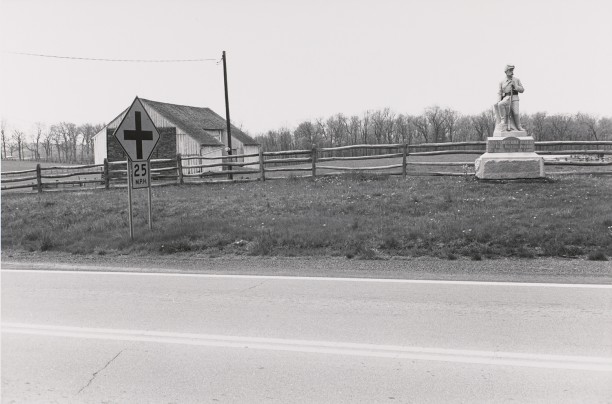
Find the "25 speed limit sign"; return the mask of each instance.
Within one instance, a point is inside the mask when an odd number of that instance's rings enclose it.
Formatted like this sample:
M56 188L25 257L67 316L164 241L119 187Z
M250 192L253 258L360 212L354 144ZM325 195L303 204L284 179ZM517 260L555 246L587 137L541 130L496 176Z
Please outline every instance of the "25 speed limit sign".
M135 162L131 161L132 169L132 186L134 189L143 188L148 188L150 185L150 178L149 161L139 161Z

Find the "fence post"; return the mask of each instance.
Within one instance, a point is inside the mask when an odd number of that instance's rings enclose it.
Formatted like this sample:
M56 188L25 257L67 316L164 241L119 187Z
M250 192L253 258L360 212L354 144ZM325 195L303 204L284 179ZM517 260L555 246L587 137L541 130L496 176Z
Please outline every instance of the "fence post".
M402 166L402 175L404 179L406 178L407 174L407 160L408 148L408 144L404 144L403 147Z
M41 166L40 163L39 165L38 163L36 167L37 185L37 190L40 194L43 190L42 185Z
M177 153L176 157L177 161L177 165L178 183L179 185L183 185L184 183L183 172L182 159L182 155L179 153Z
M317 151L317 146L313 144L311 157L312 161L312 177L315 178L316 176L316 169Z
M259 156L260 174L260 178L262 182L265 181L265 173L264 160L263 151L261 147L259 149Z
M107 158L104 158L104 185L106 190L108 190L110 187L109 166Z

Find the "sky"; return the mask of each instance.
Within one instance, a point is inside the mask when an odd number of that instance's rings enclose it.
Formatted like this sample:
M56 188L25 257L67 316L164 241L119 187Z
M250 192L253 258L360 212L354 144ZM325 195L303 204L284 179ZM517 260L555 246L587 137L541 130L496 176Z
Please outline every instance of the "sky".
M526 91L521 96L521 112L575 113L580 112L612 117L612 0L306 0L302 1L282 0L0 0L0 114L8 129L31 131L37 121L49 125L64 121L78 123L108 123L137 97L176 104L208 107L225 117L222 52L226 51L231 122L254 136L281 127L294 128L301 122L343 113L348 116L388 107L397 113L418 115L432 105L451 108L463 114L477 114L491 107L496 98L496 86L504 77L504 66L512 64ZM95 59L158 60L212 59L196 62L116 62L29 56L16 53Z

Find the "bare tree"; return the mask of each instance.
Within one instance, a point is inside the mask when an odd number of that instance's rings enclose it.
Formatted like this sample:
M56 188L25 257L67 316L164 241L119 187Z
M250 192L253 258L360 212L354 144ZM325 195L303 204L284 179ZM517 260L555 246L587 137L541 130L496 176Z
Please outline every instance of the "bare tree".
M592 115L584 113L577 113L576 116L576 120L579 125L586 130L587 134L594 140L597 141L601 139L604 133L605 129L601 124L602 120Z
M66 143L68 153L66 154L70 156L69 161L77 162L77 146L79 134L77 127L74 123L65 122L61 122L60 125L62 135Z
M13 133L13 139L16 145L18 153L19 160L23 160L23 150L25 138L25 135L23 131L14 128Z
M398 135L397 141L406 144L411 144L416 133L415 127L412 122L413 117L407 115L399 114L395 121L395 129Z
M317 135L317 137L321 139L323 143L323 147L328 146L331 144L331 140L329 139L329 135L327 131L326 124L323 119L324 118L317 118L315 122L315 127Z
M290 150L294 149L293 144L293 139L291 131L288 128L284 127L278 131L278 141L280 150Z
M300 123L294 132L294 135L296 147L303 149L310 149L313 145L317 145L320 140L317 136L317 132L315 127L309 120L304 122Z
M30 145L26 144L26 148L33 154L33 158L37 161L41 160L40 159L40 144L44 129L44 124L38 121L35 125L34 131L32 135L32 141Z
M573 123L573 118L568 115L564 115L559 114L548 117L551 124L552 132L554 139L559 140L564 140L569 139L571 135L569 132L571 127Z
M606 139L612 140L612 118L608 117L603 117L599 119L600 130L601 136L601 140Z
M349 142L354 145L358 144L359 140L359 136L361 128L361 121L359 117L355 115L354 115L350 117L350 122L347 129L349 138Z
M329 136L330 144L332 147L336 146L340 146L343 144L343 140L348 137L347 132L347 122L346 117L342 114L338 114L331 117L326 121L326 131Z
M434 143L440 142L444 136L444 126L445 128L443 112L440 107L436 105L437 106L428 107L425 111L425 117L427 118L431 132L431 141Z
M66 151L65 150L63 146L62 139L62 134L58 125L53 125L50 129L50 137L52 142L56 149L57 153L57 158L59 162L62 162L62 150ZM66 158L67 160L67 155Z
M491 108L476 116L472 117L472 124L475 133L477 137L477 140L482 141L486 140L486 138L492 136L495 126L495 118L494 113Z
M0 127L2 146L2 150L3 152L2 157L6 159L7 155L6 151L7 141L5 132L6 130L7 124L6 120L2 119L0 122Z
M527 124L529 131L533 136L536 141L544 140L548 137L547 134L548 130L547 129L548 124L547 119L547 114L544 112L539 112L529 116L524 120Z
M460 115L458 112L449 108L445 108L447 109L442 110L442 120L445 134L449 142L453 142L456 128L456 125Z
M384 116L382 111L378 110L373 113L371 117L372 121L372 127L374 136L377 144L381 144L384 132L384 126L386 117Z
M52 149L53 132L51 130L47 130L44 135L42 143L44 151L45 151L45 160L48 161L52 155L53 150Z
M430 139L429 134L429 123L427 117L423 114L412 119L412 123L415 128L416 132L423 140L423 142L428 143Z
M458 118L455 124L454 134L453 137L453 141L466 141L473 140L475 133L473 130L472 121L472 116L462 116Z
M375 111L371 116L372 120L372 126L374 135L377 143L379 144L392 142L394 126L395 122L395 113L391 112L390 108L387 107L382 110Z
M363 144L367 144L368 142L370 122L372 113L368 110L363 113L362 123L361 128L361 143Z
M86 159L89 161L91 160L91 154L93 154L93 138L98 132L104 128L104 124L99 124L95 125L88 123L78 126L77 131L81 135L80 156L81 161L85 161L84 153L86 155Z

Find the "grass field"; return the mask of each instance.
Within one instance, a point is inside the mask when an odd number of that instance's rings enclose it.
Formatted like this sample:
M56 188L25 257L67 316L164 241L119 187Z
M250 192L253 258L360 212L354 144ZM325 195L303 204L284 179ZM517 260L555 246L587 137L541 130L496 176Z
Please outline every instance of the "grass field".
M539 181L480 182L470 177L399 177L377 176L360 173L346 176L245 183L173 186L153 189L153 232L147 229L146 191L134 191L135 241L129 240L126 190L119 189L72 192L50 192L37 195L7 194L2 196L2 250L60 251L78 254L167 254L186 252L211 255L344 256L348 258L379 259L395 256L432 256L449 259L466 258L477 259L503 257L585 257L602 260L612 255L612 177L566 176Z

